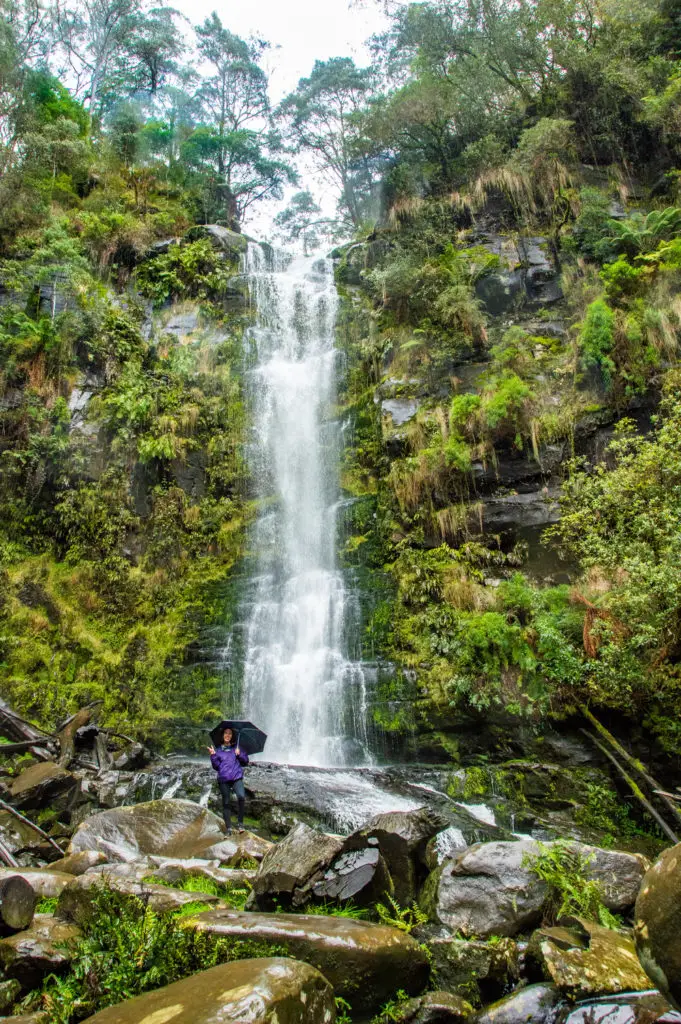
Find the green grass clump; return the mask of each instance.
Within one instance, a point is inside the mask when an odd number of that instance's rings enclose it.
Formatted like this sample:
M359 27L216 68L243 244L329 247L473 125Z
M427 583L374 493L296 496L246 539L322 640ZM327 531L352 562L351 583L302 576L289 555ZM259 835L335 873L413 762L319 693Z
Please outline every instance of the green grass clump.
M217 896L224 902L234 909L243 910L251 890L251 886L246 882L238 885L222 884L211 878L196 874L185 877L181 882L175 883L153 875L146 876L142 881L148 884L157 884L187 892L200 893Z

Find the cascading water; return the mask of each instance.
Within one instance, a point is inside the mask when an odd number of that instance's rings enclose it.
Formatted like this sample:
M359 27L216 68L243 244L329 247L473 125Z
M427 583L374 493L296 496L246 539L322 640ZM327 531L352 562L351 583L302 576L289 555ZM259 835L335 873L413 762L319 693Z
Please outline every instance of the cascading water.
M331 417L336 371L335 328L338 299L330 261L272 253L250 243L246 258L246 270L257 321L249 331L255 366L249 376L255 427L249 460L261 506L251 539L258 563L248 603L241 711L268 732L267 759L295 764L324 766L368 763L364 676L361 666L344 656L344 643L349 598L336 562L336 511L339 499L339 426Z

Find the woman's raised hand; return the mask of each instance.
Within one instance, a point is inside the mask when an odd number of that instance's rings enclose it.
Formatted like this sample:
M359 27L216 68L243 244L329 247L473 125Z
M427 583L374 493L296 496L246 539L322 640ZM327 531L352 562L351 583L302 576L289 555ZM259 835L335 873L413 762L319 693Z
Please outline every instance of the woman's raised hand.
M215 751L215 748L212 746L208 746L207 749L209 753L211 756L214 755Z

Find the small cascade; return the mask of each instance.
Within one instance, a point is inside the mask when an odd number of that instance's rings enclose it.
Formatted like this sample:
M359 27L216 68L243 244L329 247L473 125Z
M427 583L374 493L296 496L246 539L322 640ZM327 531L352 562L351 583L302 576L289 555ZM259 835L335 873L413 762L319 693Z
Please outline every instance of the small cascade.
M321 766L370 763L367 740L365 679L361 665L347 658L346 636L351 628L351 602L336 563L336 517L339 504L339 424L330 416L335 396L336 359L335 332L338 299L330 260L287 256L250 243L245 268L256 319L247 336L253 363L248 375L254 427L249 453L250 468L261 505L249 544L257 562L245 603L245 637L242 676L242 712L268 732L267 759L294 764Z

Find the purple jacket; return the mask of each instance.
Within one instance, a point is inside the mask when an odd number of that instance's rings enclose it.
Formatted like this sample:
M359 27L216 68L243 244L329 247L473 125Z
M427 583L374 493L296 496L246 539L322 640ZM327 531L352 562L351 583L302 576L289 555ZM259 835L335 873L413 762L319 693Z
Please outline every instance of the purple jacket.
M213 768L218 774L218 781L233 782L244 777L243 767L249 763L248 755L244 752L240 752L237 756L235 746L222 747L216 748L215 753L210 756L211 764Z

